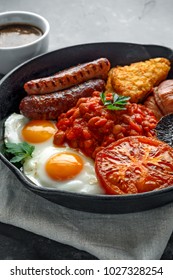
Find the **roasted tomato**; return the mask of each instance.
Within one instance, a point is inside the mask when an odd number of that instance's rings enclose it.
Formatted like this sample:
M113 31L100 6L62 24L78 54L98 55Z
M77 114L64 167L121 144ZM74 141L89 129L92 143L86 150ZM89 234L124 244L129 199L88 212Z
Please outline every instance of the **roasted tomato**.
M165 188L173 184L173 148L161 141L151 137L139 136L130 136L119 140L111 144L97 153L95 164L96 173L101 186L106 190L107 194L119 195L141 193L155 190Z

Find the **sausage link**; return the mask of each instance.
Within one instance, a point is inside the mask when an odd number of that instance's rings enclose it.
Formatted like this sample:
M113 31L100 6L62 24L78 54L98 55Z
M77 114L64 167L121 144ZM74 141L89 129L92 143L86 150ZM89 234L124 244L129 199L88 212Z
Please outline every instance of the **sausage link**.
M88 97L92 95L93 91L105 91L105 81L100 79L94 79L96 80L91 80L63 91L59 91L58 93L52 93L44 95L32 95L24 97L21 101L19 107L20 110L23 115L30 119L43 119L56 120L61 113L66 112L71 108L76 105L79 98L84 97Z
M110 63L108 59L104 58L100 58L91 62L85 63L59 72L52 76L38 79L29 81L24 84L24 88L25 90L29 95L34 94L45 94L58 91L69 88L73 86L87 81L91 79L101 79L106 80L108 73L110 69Z

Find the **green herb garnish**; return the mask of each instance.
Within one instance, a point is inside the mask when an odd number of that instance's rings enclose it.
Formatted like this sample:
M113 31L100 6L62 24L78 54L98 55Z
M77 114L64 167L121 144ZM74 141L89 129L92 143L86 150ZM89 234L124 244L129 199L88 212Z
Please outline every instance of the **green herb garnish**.
M32 152L33 152L35 147L25 142L20 142L22 143L5 143L5 152L11 156L13 155L13 156L10 160L10 162L15 163L19 163L23 164L26 159L30 157L32 157Z
M131 97L121 96L116 93L112 93L112 97L111 99L108 95L108 98L107 96L103 91L100 95L100 97L103 103L106 108L106 109L111 110L126 110L126 109L125 105L126 107L127 102L130 98Z

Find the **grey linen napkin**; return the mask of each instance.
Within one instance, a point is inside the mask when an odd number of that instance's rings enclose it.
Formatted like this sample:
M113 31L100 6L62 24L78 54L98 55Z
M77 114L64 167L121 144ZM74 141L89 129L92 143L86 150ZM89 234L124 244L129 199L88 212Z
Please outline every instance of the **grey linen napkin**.
M65 244L70 245L78 249L86 251L100 259L105 260L114 260L143 259L147 260L152 259L160 259L163 252L172 233L173 225L173 203L153 210L143 212L128 214L115 215L95 214L87 213L69 209L50 202L43 198L36 195L23 187L22 185L12 172L0 161L0 177L1 181L0 188L0 221L4 223L11 224L37 234Z

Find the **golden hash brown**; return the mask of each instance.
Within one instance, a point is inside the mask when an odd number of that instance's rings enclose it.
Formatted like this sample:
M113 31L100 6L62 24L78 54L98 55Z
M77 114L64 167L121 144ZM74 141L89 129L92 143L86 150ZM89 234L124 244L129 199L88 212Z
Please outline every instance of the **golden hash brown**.
M112 68L109 72L108 78L106 86L106 92L113 91L121 95L130 96L130 101L136 103L140 102L151 92L153 87L158 85L161 82L166 79L171 66L169 60L165 58L154 58L149 60L133 63L128 66L119 66Z

